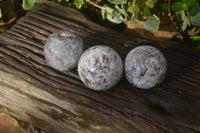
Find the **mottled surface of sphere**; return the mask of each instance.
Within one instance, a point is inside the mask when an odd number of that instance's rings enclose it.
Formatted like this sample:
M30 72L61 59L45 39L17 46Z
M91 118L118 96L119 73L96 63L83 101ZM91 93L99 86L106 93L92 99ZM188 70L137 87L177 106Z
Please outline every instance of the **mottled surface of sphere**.
M125 71L127 79L132 85L138 88L147 89L149 89L157 85L162 82L165 77L166 71L167 73L167 62L163 54L157 49L151 46L140 46L131 50L126 57L125 62Z
M78 66L78 73L83 83L89 88L93 90L99 91L102 90L106 90L113 87L114 86L118 83L122 76L123 70L123 63L121 58L118 53L111 48L106 46L100 45L99 46L95 46L88 49L84 52L79 61Z
M77 67L78 61L80 57L84 51L84 46L82 41L80 37L67 31L63 30L56 32L49 36L45 43L44 50L45 58L48 65L60 71L64 71L73 69Z

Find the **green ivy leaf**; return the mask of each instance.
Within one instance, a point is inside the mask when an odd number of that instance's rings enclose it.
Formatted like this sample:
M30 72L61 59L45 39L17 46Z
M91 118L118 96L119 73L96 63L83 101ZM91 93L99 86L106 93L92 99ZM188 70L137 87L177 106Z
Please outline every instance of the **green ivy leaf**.
M190 17L191 23L196 26L199 26L200 28L200 12L199 12L194 16Z
M168 12L168 3L161 3L161 6L164 11Z
M121 4L126 3L126 0L108 0L110 3L115 4Z
M73 4L76 8L80 10L82 7L84 3L85 5L85 1L83 0L74 0L73 3Z
M150 11L148 7L143 7L142 10L143 16L149 16L150 15Z
M133 7L134 9L134 2L135 4L134 0L131 4L129 4L127 11L130 12L132 12Z
M196 8L192 8L189 12L188 15L191 16L195 16L197 13L198 12Z
M186 4L183 4L183 9L184 11L188 11L188 8Z
M84 5L84 0L77 0L78 3L82 5L83 3Z
M140 8L138 6L134 6L133 9L132 18L131 19L135 18L138 19L138 13L140 12Z
M122 13L119 13L116 9L109 7L105 7L104 6L105 10L103 8L102 10L102 14L105 13L106 14L106 18L111 22L117 24L118 24L122 23L124 19L123 18L121 14ZM106 10L107 12L104 11Z
M32 9L35 3L36 2L40 0L23 0L23 1L22 5L23 9L28 10Z
M140 8L138 6L134 6L133 9L134 14L138 14L140 12Z
M189 7L195 7L197 4L197 0L183 0L184 3Z
M152 0L152 3L155 5L156 4L158 0Z
M148 30L152 32L157 32L159 27L160 21L158 17L154 15L150 17L148 17L147 21L142 23L143 27Z
M154 8L155 3L156 4L158 0L150 0L152 1L146 0L145 3L146 6L150 8Z
M171 7L172 11L177 12L183 9L183 3L179 2L174 2L176 3L173 3Z
M154 6L153 2L147 1L145 1L145 5L150 8L153 8Z

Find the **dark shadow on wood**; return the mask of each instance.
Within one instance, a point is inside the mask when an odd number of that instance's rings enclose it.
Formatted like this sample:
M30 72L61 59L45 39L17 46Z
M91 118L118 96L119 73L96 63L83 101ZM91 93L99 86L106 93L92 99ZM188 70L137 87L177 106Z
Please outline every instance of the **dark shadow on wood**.
M140 97L140 104L144 104L148 107L142 110L138 107L134 106L136 108L134 113L139 114L143 114L141 115L150 121L153 119L158 122L160 121L160 118L170 121L174 118L176 122L183 122L189 125L199 125L200 103L200 87L199 78L192 74L199 73L195 70L199 68L200 64L199 53L193 52L193 49L184 46L180 44L175 43L168 41L157 41L140 39L133 36L129 38L122 35L116 38L112 30L104 33L96 33L85 38L84 39L87 44L91 46L95 44L89 40L93 39L96 41L95 45L106 45L111 47L117 51L124 60L128 52L132 49L138 46L145 45L150 45L155 47L159 49L165 56L167 60L168 64L168 71L165 80L159 85L149 90L144 90L136 88L130 85L126 79L124 74L123 78L117 86L107 92L111 95L122 93L127 94L128 99L131 103L136 97ZM125 110L129 110L131 106L121 107ZM127 115L129 111L125 113Z

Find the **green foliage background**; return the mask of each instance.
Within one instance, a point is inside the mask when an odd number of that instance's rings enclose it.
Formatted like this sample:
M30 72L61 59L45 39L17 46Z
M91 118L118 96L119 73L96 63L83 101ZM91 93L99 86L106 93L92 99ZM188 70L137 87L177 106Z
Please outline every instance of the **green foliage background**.
M164 14L170 14L169 16L173 24L180 34L179 36L184 43L191 44L191 46L196 48L200 48L200 0L50 0L50 1L74 8L81 11L95 20L98 20L102 25L106 25L107 22L110 22L109 26L116 26L120 24L134 23L138 23L142 24L144 28L152 32L156 32L159 28L160 22L160 17ZM26 11L32 9L34 5L38 0L0 0L0 32L6 31L15 21L15 19L19 18L24 15Z

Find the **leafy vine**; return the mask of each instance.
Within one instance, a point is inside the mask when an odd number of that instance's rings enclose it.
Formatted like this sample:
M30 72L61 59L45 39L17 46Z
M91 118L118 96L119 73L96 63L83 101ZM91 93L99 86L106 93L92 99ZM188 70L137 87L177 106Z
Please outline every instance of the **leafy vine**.
M179 33L179 37L187 44L191 44L195 47L200 48L200 0L51 0L51 1L80 10L85 9L92 6L95 8L94 12L97 11L101 15L104 20L107 20L114 24L118 24L125 23L123 24L132 23L138 23L142 25L146 29L152 32L157 32L159 28L160 22L160 18L162 14L168 14L172 24ZM9 28L9 26L13 24L17 18L23 15L26 10L30 10L38 0L0 0L0 32L2 32Z

